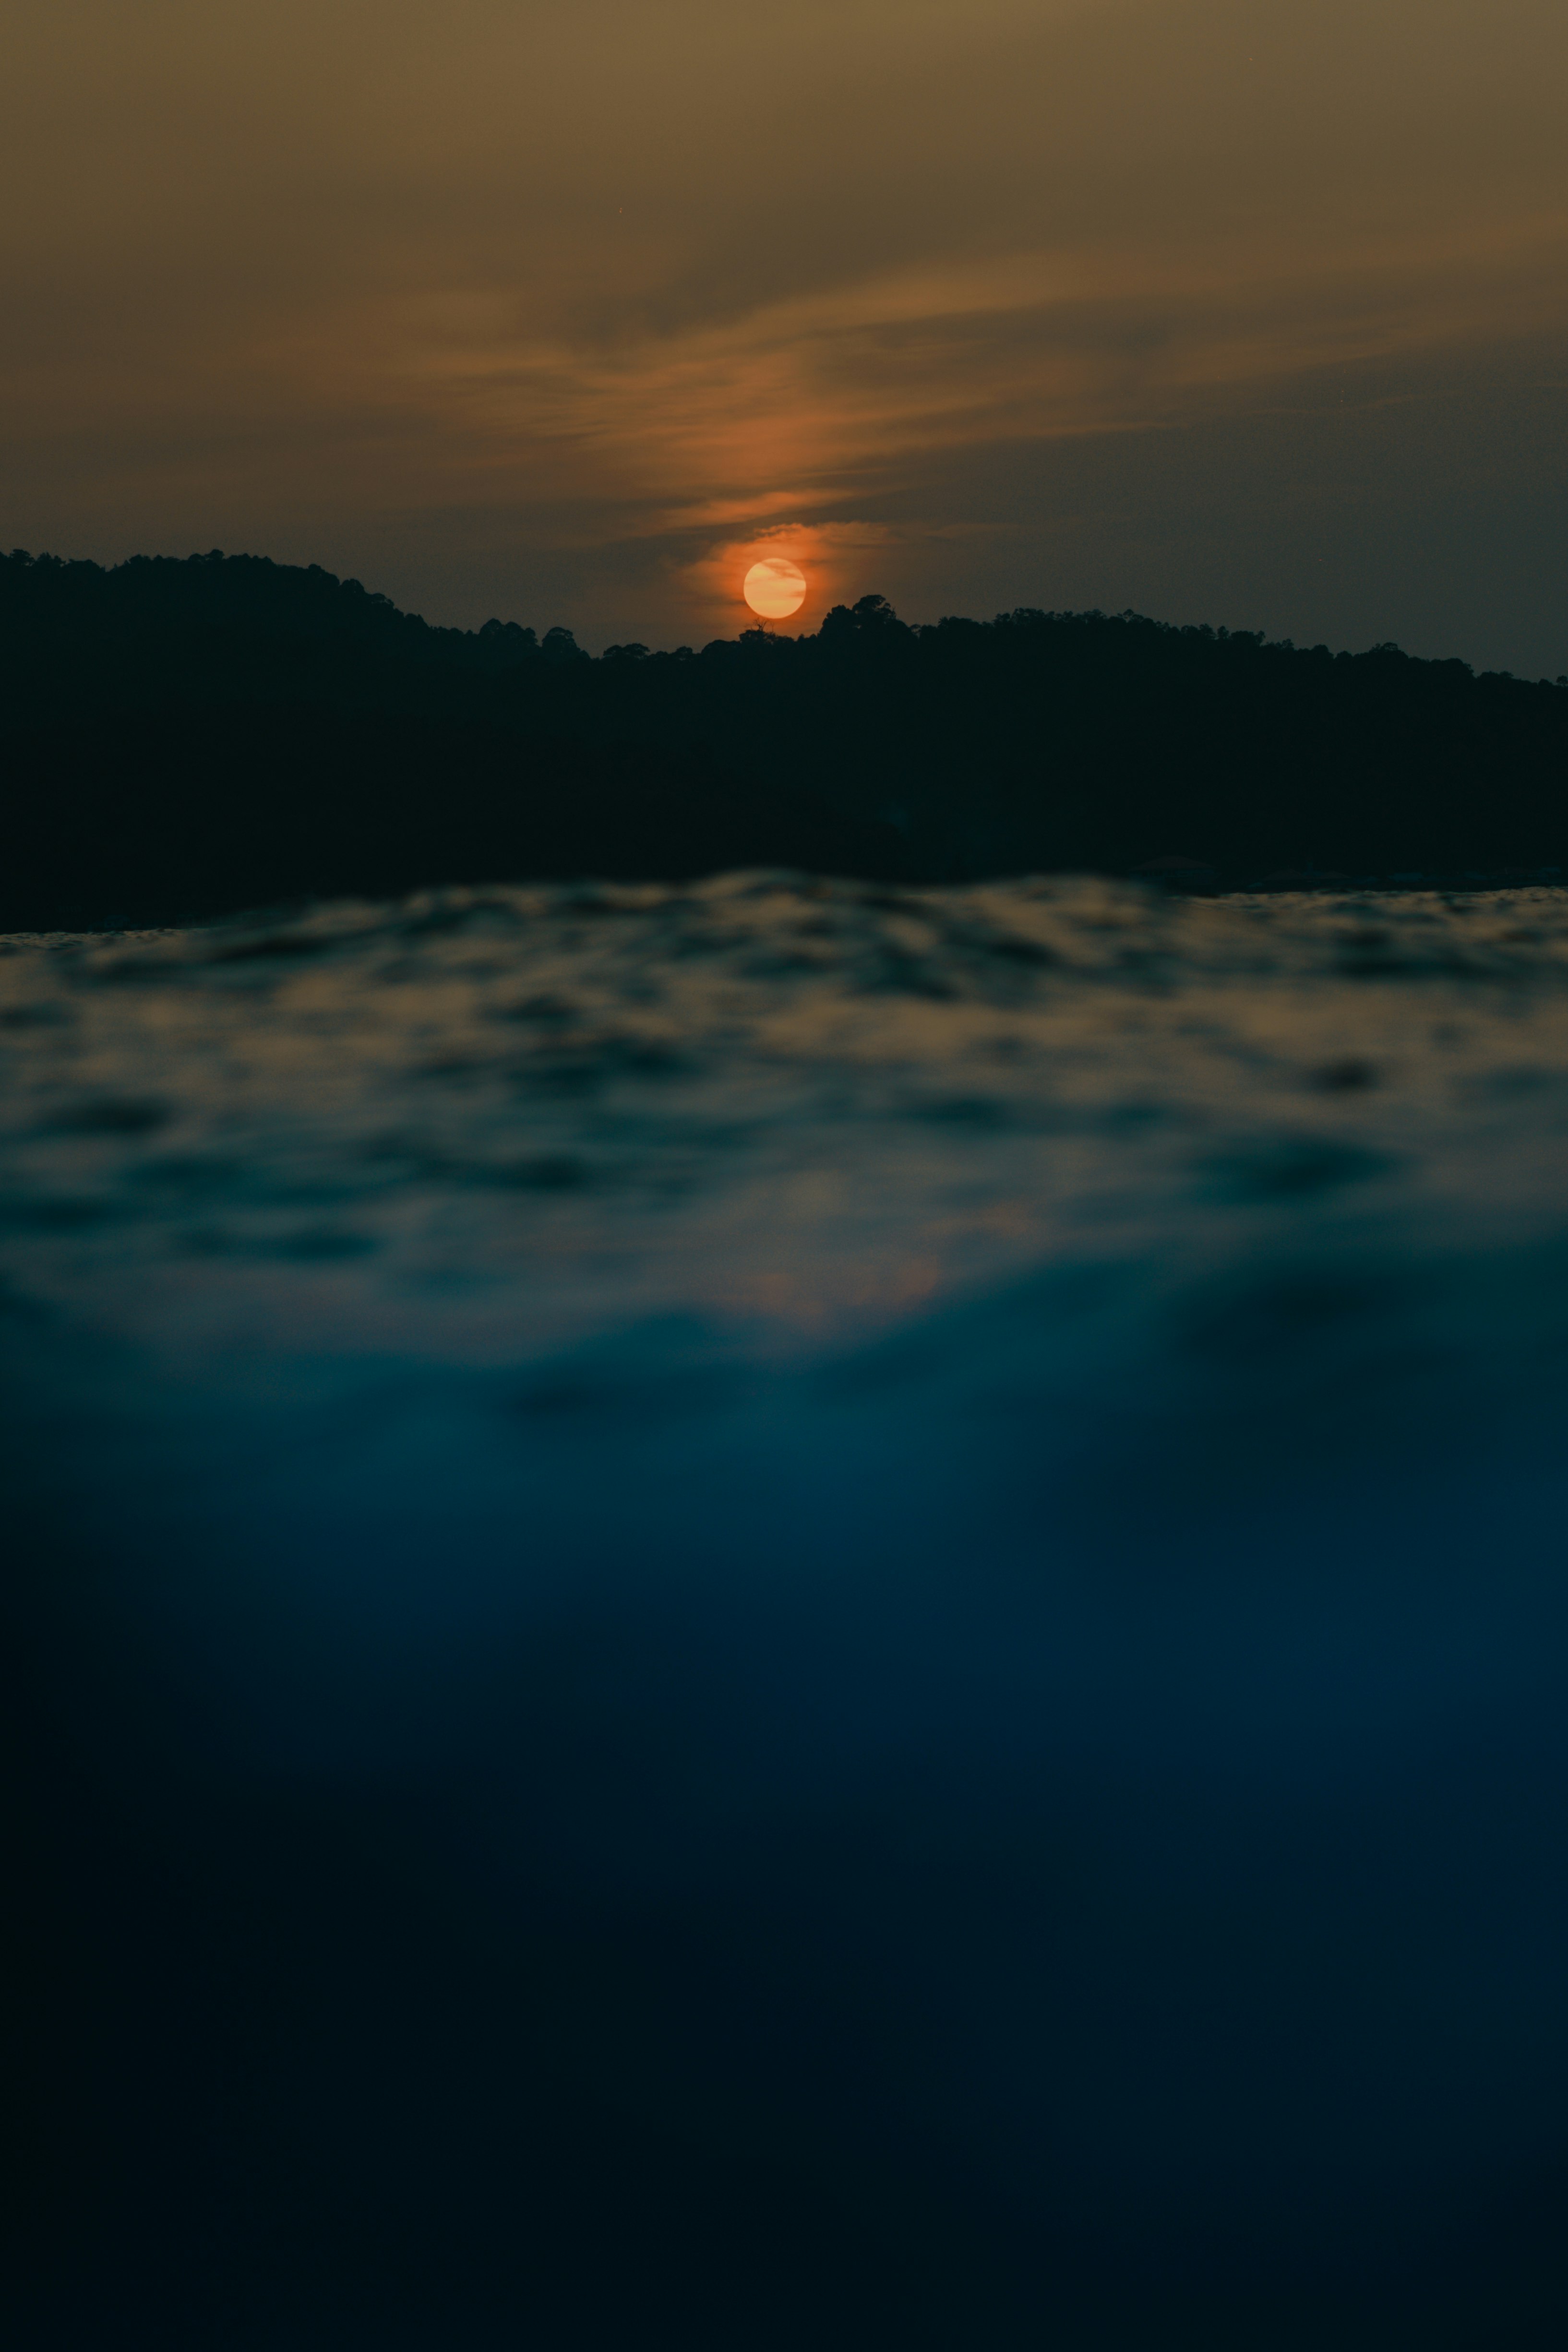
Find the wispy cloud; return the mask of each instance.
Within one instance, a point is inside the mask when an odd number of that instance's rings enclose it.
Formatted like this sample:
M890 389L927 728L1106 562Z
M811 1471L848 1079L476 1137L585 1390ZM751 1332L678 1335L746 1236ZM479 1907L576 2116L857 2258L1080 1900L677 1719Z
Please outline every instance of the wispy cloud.
M8 330L0 376L0 488L16 536L116 552L135 542L253 544L388 567L389 585L482 580L472 595L553 595L590 628L690 631L735 614L727 582L746 548L787 541L847 585L871 553L939 581L934 551L1035 527L963 500L994 456L1094 443L1128 450L1126 478L1152 496L1136 446L1289 404L1331 373L1397 368L1404 398L1443 390L1453 363L1568 334L1568 183L1555 90L1568 64L1568 18L1556 0L1324 0L1310 13L1224 0L803 0L788 12L739 11L721 0L583 0L572 8L462 0L436 16L406 0L218 12L192 0L76 0L70 12L18 0L0 27L0 291Z
M1216 404L1267 401L1311 373L1461 346L1568 317L1568 215L1427 236L1384 236L1345 253L1230 251L1172 257L1115 248L1011 256L798 295L718 321L597 345L489 339L472 345L411 329L401 373L408 396L497 465L513 449L527 465L550 452L557 497L579 515L598 499L620 539L694 538L713 542L676 576L702 589L768 532L793 530L792 553L858 498L884 499L903 472L926 471L947 452L1001 443L1165 429ZM887 543L888 527L866 525L866 543Z

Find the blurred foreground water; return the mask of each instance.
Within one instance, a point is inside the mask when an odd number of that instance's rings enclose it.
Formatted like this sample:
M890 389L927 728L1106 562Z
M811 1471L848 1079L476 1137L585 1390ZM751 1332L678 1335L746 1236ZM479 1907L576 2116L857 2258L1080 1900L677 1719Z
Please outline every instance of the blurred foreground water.
M16 1999L11 2340L27 2346L487 2352L489 2347L1558 2347L1568 2326L1568 893L1172 901L1092 881L909 893L748 875L693 887L458 891L181 933L0 941L0 1303Z

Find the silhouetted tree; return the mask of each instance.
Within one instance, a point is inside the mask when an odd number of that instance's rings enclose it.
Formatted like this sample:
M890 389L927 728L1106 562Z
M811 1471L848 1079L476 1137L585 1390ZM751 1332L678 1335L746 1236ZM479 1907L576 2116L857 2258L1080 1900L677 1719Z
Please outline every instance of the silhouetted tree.
M251 557L138 558L112 569L18 551L0 561L0 922L11 927L209 914L262 899L531 875L683 876L750 862L931 879L1079 866L1124 872L1172 856L1208 862L1223 879L1418 870L1457 880L1568 865L1568 689L1375 646L1355 656L1212 627L1171 627L1138 615L1015 610L986 624L954 617L911 628L880 595L834 607L812 636L762 628L668 654L625 643L592 659L565 627L435 628L352 581Z

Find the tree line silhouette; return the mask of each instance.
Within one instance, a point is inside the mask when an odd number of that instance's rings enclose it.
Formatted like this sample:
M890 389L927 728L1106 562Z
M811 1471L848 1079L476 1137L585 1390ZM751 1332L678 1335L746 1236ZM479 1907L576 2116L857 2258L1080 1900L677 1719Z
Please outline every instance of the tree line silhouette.
M1378 646L1356 656L1134 615L1033 611L910 627L878 595L830 611L815 635L793 637L753 627L696 650L618 646L591 658L564 629L437 627L331 572L248 557L137 558L113 568L18 552L0 559L0 782L5 814L0 926L16 929L175 921L307 896L389 893L432 883L584 876L676 879L748 864L931 882L1048 870L1157 871L1200 886L1416 875L1454 884L1521 878L1568 866L1568 679L1533 682Z

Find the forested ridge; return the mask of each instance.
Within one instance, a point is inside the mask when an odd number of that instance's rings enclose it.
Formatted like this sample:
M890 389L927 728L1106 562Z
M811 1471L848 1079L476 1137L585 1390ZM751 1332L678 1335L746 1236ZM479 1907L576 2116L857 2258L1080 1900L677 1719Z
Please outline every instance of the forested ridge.
M1528 681L1380 646L1354 655L1124 614L1033 611L910 627L878 596L832 610L813 635L756 630L673 653L625 645L591 658L563 629L436 627L332 573L249 557L137 558L113 568L17 552L0 560L0 927L25 928L180 920L285 898L391 892L431 883L578 876L670 878L757 863L926 882L1037 870L1135 871L1152 859L1188 858L1222 886L1332 874L1365 880L1415 873L1463 885L1568 866L1568 681Z

